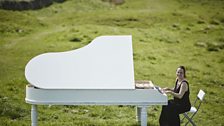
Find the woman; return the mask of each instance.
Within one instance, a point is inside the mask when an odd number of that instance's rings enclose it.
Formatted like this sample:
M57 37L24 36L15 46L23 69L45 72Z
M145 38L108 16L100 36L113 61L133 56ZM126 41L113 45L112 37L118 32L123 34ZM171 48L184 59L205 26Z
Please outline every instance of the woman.
M184 66L181 66L177 68L176 73L177 78L176 79L176 83L174 88L173 89L167 88L163 88L163 91L167 94L169 94L173 96L174 97L172 100L168 100L168 105L163 106L162 109L159 121L160 125L161 126L180 126L180 121L179 114L186 112L190 110L191 106L190 102L189 97L190 92L189 85L186 79L186 71Z

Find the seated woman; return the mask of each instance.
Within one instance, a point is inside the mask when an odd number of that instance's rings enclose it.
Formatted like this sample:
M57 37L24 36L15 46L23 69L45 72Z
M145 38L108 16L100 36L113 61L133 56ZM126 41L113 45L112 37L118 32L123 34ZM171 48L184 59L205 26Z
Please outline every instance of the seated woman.
M186 71L184 66L181 66L177 68L176 73L177 78L176 79L176 83L174 88L173 89L167 88L163 88L163 91L167 94L169 94L173 96L174 97L172 100L168 100L168 105L164 105L162 108L162 109L159 121L160 125L161 126L180 126L180 121L179 114L186 112L190 110L191 106L190 102L189 97L190 92L189 85L186 79Z

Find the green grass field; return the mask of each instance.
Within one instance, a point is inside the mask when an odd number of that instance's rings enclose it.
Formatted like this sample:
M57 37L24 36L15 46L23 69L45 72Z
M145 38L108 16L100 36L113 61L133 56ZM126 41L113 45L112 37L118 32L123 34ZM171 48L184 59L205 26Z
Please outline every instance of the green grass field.
M31 58L39 54L47 52L58 52L77 49L86 45L98 36L105 35L132 35L133 40L135 80L151 80L156 84L162 87L166 86L170 87L174 86L176 68L180 65L186 66L187 72L187 77L190 84L190 97L193 102L200 88L206 92L205 100L193 121L200 126L224 126L224 92L224 79L223 77L224 71L224 1L222 0L150 0L126 0L124 4L116 6L100 0L68 0L63 3L56 3L47 8L31 11L18 11L0 10L0 126L30 126L30 105L25 103L25 87L27 82L24 76L24 72L25 66ZM135 120L135 110L134 106L39 106L38 110L39 114L38 120L40 126L72 126L76 125L85 126L101 126L112 125L121 126L125 125L129 126L139 125ZM159 126L158 121L161 109L161 106L153 106L148 109L148 126Z

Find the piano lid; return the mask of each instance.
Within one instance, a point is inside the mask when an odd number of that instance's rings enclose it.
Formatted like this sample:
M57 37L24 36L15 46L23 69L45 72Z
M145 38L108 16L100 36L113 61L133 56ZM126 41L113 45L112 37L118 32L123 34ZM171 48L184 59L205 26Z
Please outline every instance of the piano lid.
M81 48L74 50L65 52L47 53L39 55L30 60L25 69L25 76L30 84L39 88L48 89L135 89L134 78L133 58L132 43L132 37L129 35L125 36L101 36L96 38L89 44Z

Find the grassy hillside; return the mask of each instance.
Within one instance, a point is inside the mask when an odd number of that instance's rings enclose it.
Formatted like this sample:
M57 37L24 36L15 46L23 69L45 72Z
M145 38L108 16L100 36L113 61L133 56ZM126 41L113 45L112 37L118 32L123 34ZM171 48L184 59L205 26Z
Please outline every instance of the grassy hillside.
M174 0L168 2L165 0L127 0L123 5L115 6L100 0L69 0L60 4L56 3L50 7L39 10L31 11L12 11L0 10L0 114L0 125L5 126L26 126L30 125L30 105L26 104L24 100L25 96L25 85L28 83L24 76L24 69L27 62L33 57L39 54L47 52L57 52L77 49L86 45L97 36L106 35L127 35L131 34L133 38L134 56L135 80L151 80L158 85L162 87L174 85L176 68L180 65L186 66L187 70L187 77L190 83L191 96L191 101L193 101L200 88L206 92L205 101L197 115L194 119L196 124L207 126L213 125L220 126L224 125L223 116L224 95L223 91L224 87L224 12L224 0L190 0L186 1ZM135 110L133 106L39 106L39 125L42 126L50 125L54 126L89 125L93 126L116 125L138 125L135 119ZM161 110L161 106L153 106L148 109L148 124L152 126L157 126L159 115Z

